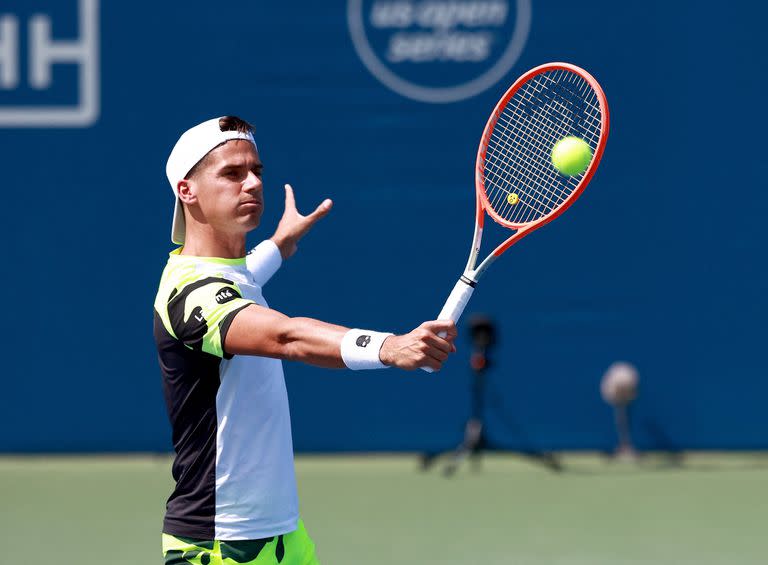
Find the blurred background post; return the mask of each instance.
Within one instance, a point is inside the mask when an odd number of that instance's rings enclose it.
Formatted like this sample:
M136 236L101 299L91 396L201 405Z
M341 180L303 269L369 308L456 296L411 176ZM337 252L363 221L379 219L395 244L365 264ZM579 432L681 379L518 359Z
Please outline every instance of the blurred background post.
M639 379L637 369L631 364L624 362L615 362L608 369L602 379L600 388L602 397L613 409L618 445L613 454L616 458L634 461L638 456L631 438L629 406L636 398L638 393Z

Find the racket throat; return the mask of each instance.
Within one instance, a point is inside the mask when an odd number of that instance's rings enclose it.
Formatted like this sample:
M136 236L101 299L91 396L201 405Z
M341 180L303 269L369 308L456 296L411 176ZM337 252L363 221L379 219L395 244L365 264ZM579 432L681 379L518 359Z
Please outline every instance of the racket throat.
M474 271L480 251L482 239L483 231L482 221L475 223L475 227L472 245L468 259L462 278L466 278L476 283L477 279L474 275Z

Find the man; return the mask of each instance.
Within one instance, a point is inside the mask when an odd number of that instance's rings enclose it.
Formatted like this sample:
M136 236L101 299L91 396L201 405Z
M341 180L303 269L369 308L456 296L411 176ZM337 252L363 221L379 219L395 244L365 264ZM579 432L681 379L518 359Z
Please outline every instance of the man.
M428 321L405 336L343 327L307 318L290 318L268 307L261 290L284 260L295 253L299 239L332 208L328 199L306 218L297 212L292 189L286 184L285 211L274 235L245 256L246 233L258 226L263 208L262 166L249 124L238 118L228 116L204 122L182 134L172 151L165 169L176 199L171 240L183 246L172 252L162 276L155 304L155 334L176 454L172 472L177 485L167 504L162 545L166 564L280 563L287 565L309 565L318 563L312 542L299 519L288 405L281 360L288 359L331 368L371 369L392 366L408 370L427 366L437 371L454 348L455 326L451 321Z

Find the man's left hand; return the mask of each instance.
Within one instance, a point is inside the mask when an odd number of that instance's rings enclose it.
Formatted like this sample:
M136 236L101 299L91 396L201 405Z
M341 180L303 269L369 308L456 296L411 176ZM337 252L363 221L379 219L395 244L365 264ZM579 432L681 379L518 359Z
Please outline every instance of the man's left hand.
M284 213L271 240L278 246L283 260L291 257L297 250L298 241L311 229L316 222L328 214L333 204L330 199L325 199L311 214L304 216L298 212L292 187L286 183L285 209Z

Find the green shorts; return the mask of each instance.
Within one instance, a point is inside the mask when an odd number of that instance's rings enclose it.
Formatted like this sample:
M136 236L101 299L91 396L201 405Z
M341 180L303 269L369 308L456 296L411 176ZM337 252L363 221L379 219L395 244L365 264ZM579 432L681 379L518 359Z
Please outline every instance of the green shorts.
M304 526L303 522L299 520L298 529L288 534L256 540L229 541L225 540L201 540L174 536L163 533L162 538L162 548L166 565L319 565L315 552L315 547Z

